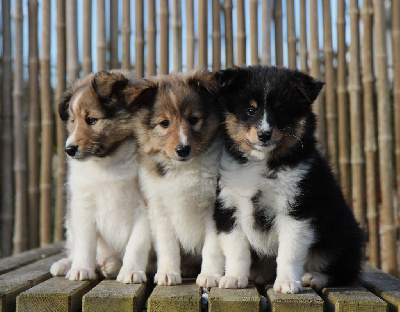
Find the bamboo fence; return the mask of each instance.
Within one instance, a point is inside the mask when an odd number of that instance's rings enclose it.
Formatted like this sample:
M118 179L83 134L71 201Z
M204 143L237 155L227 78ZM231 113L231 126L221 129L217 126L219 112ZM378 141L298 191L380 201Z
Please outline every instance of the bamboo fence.
M138 78L178 71L187 71L197 68L219 69L260 63L301 69L326 83L324 90L314 105L318 120L318 137L323 150L341 184L343 192L357 219L368 234L367 256L369 263L397 276L399 260L396 255L399 242L400 129L400 3L395 0L384 2L392 7L385 12L383 1L357 0L320 1L316 0L287 1L202 0L138 0L87 0L78 2L74 0L39 1L3 0L1 6L0 44L1 120L1 202L0 210L1 256L64 239L63 220L67 200L64 190L66 170L63 148L66 136L64 126L57 114L57 106L66 87L75 80L96 70L119 68L133 71ZM23 54L24 45L29 43L29 55ZM55 42L50 42L52 31L56 32ZM24 5L28 14L26 19L23 15ZM23 29L30 29L28 34L23 33Z

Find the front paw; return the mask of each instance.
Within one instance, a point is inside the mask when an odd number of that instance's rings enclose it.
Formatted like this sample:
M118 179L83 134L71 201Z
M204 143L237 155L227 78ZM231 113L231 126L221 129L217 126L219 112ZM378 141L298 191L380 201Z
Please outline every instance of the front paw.
M80 269L75 268L71 268L66 275L66 278L72 281L95 280L96 278L95 270L90 268L86 269L82 268Z
M120 260L113 257L109 257L104 260L104 262L100 265L102 275L106 278L108 278L112 279L116 278L120 271L122 264L122 262Z
M183 283L182 282L181 274L177 273L163 273L159 272L155 274L154 281L155 284L163 286L168 286L175 285Z
M117 281L122 283L129 284L139 284L144 283L148 280L144 271L135 271L128 269L126 269L122 267L117 277Z
M54 276L65 276L70 269L71 267L72 262L71 260L67 258L63 258L52 264L51 268L50 269L50 273Z
M221 275L217 274L213 275L199 274L196 281L196 284L202 287L207 287L205 288L213 287L217 287L221 278Z
M246 288L248 284L248 278L246 277L226 276L224 276L220 279L219 283L219 287L222 288L228 288L233 289L242 288Z
M302 286L300 281L280 280L276 280L274 284L273 288L275 292L290 294L300 293L302 290Z

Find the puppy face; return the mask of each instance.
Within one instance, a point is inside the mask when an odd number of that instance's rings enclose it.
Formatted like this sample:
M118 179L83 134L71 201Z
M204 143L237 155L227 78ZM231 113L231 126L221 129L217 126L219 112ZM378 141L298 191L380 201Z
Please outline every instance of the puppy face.
M67 128L69 135L66 142L65 150L67 154L75 159L85 159L89 157L104 157L110 155L119 145L119 144L132 135L132 128L130 125L132 114L127 104L123 90L130 84L128 78L124 75L118 72L111 73L103 71L96 74L90 75L78 81L68 90L64 93L63 100L59 106L59 114L62 120L67 121Z
M252 154L256 151L266 154L272 151L277 154L286 153L297 144L302 144L302 139L305 134L314 133L315 125L311 106L324 84L301 72L284 68L255 66L244 68L235 68L221 71L216 74L218 82L221 88L222 102L225 109L225 125L228 136L239 150L248 154Z
M137 135L142 151L150 156L159 163L172 162L187 162L204 152L219 126L220 121L216 95L219 90L214 76L208 72L198 71L190 74L174 74L149 79L139 88L127 90L127 98L132 102L132 106L139 110L139 121L136 125Z

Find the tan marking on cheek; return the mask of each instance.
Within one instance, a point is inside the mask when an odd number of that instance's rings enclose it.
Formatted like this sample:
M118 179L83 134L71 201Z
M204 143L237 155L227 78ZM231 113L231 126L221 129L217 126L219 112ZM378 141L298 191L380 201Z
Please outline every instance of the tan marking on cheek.
M255 100L251 100L250 102L250 106L256 109L258 108L258 104Z
M227 132L231 139L234 141L236 146L242 151L246 152L250 152L254 149L247 144L247 129L241 124L240 124L235 116L231 114L228 114L225 124Z
M256 127L252 127L247 131L246 132L246 137L249 142L254 144L255 143L258 141L257 131Z

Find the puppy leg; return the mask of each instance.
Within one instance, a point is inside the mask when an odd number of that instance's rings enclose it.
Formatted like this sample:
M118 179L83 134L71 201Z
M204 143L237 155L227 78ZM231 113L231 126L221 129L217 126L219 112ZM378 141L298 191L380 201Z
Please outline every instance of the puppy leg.
M302 285L306 287L311 287L318 291L320 290L327 285L329 280L329 276L327 274L316 272L311 272L309 273L305 273L302 277L301 282L302 280Z
M277 277L273 287L276 292L289 293L299 293L302 289L301 278L303 274L303 267L306 262L309 248L314 240L314 235L309 223L303 220L299 221L287 215L279 215L276 219L278 227L278 236L279 244L277 260Z
M65 276L70 269L71 268L72 260L71 258L63 258L59 260L51 265L50 272L53 276Z
M113 279L117 277L119 271L122 265L122 263L118 256L116 255L115 251L110 248L103 239L102 237L98 236L97 239L97 259L98 269L105 278Z

